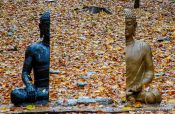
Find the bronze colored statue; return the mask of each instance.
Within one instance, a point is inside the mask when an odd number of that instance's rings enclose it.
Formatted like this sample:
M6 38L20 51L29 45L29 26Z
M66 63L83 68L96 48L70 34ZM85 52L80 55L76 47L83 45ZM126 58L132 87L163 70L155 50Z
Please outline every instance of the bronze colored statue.
M39 26L40 30L40 37L43 38L43 41L35 43L29 46L28 47L25 54L25 59L23 67L22 75L22 79L26 87L27 88L22 89L18 88L14 89L11 93L11 102L16 105L19 105L27 103L33 103L37 101L44 101L47 103L49 99L49 76L50 56L50 13L48 12L44 12L40 18L40 22ZM34 76L34 78L33 81L30 75L33 68Z
M136 17L133 12L129 9L125 9L125 21L126 27L125 27L126 47L126 87L127 85L126 92L126 97L128 101L139 101L147 104L151 104L160 103L161 101L161 96L160 92L156 89L151 89L151 88L147 91L144 90L145 87L148 87L149 83L153 80L154 74L153 63L152 58L152 54L150 46L144 42L143 41L135 40L134 39L136 27L137 26Z

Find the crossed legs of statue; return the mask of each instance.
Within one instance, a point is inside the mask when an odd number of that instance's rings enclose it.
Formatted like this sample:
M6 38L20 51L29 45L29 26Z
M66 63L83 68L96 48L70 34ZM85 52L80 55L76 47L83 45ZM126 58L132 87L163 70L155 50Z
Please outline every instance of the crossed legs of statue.
M39 101L44 101L44 100L48 101L49 97L48 94L49 96L48 92L48 88L36 88L35 96L29 96L27 93L26 88L22 89L21 88L18 88L14 89L11 93L11 102L16 105L21 105L23 103L30 102L28 103Z
M147 91L141 90L137 92L126 92L126 97L128 101L135 101L133 102L137 101L147 104L159 104L161 101L162 100L161 95L159 91L160 90L153 88L155 89L152 88Z

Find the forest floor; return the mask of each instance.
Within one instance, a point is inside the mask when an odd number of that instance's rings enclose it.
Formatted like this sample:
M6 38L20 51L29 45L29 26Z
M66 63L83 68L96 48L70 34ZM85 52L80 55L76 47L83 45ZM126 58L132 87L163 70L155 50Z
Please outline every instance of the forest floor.
M124 33L125 29L124 14L123 12L124 8L133 8L133 0L55 0L55 2L45 2L45 0L13 0L15 1L0 0L0 35L1 39L0 44L0 112L4 113L8 113L26 111L41 111L41 109L47 111L61 111L60 108L64 111L73 110L77 111L82 110L86 111L89 108L93 113L93 111L101 113L106 111L107 112L127 111L126 113L136 111L139 107L141 112L152 113L148 109L147 112L142 110L148 106L139 103L132 106L126 106L121 104L120 101L125 101L125 88L126 90L125 77L126 68L125 59L125 37ZM165 104L169 109L162 111L158 111L160 106L155 106L155 113L175 113L174 109L175 99L175 15L175 3L171 0L142 0L140 8L135 10L137 17L138 27L137 27L135 39L143 40L151 46L153 55L155 75L154 81L149 85L160 89L163 97L162 106ZM39 106L14 107L10 100L10 92L17 87L23 87L24 85L21 78L21 75L26 47L31 44L39 41L39 26L38 28L40 14L47 10L51 10L51 46L50 69L61 72L58 74L50 74L50 101L48 105L43 107ZM115 102L109 106L109 107L97 104L92 104L86 105L82 104L69 107L56 106L55 103L58 100L77 99L82 96L86 96L93 98L99 97L110 98ZM98 14L92 14L75 9L81 9L84 5L89 6L95 5L96 6L109 8L112 12L112 16L103 12ZM86 82L86 86L82 88L77 86L77 83L83 83ZM87 76L87 79L82 79L81 76Z

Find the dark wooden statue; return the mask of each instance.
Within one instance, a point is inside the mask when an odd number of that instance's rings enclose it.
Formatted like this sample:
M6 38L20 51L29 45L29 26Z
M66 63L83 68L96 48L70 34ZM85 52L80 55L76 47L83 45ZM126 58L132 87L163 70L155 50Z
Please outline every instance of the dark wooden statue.
M135 0L134 4L134 8L139 8L140 6L140 0Z
M153 63L152 58L152 54L150 46L144 42L143 41L135 40L134 39L136 27L137 26L136 17L133 12L129 9L125 9L125 27L126 47L126 87L127 85L126 93L126 97L128 101L139 101L147 104L151 104L160 103L161 101L161 95L157 88L151 88L146 91L146 90L143 89L150 86L148 86L153 79L154 75Z
M41 15L40 20L39 29L40 27L40 37L44 39L40 42L35 43L29 46L28 47L25 54L25 59L23 67L22 75L22 79L26 87L21 89L22 88L17 88L12 91L11 94L11 102L16 105L20 105L26 103L33 103L37 101L43 101L43 100L47 103L49 99L49 76L50 56L50 13L48 12L46 12ZM32 79L30 75L32 70L33 70L34 75L34 79Z

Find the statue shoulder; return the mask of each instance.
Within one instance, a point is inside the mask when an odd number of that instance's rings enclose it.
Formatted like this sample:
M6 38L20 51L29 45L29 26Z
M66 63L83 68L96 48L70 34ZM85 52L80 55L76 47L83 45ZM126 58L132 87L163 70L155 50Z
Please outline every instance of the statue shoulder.
M37 51L35 50L38 50L40 48L41 44L41 42L36 42L38 43L34 43L28 46L26 52L26 53L33 54Z

